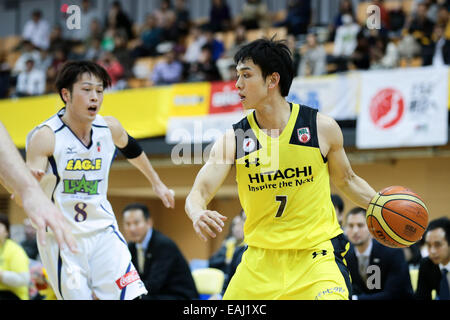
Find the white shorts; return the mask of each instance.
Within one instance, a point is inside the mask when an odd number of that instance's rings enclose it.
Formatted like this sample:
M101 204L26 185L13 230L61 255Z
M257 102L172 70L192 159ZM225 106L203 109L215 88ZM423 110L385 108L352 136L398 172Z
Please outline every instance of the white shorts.
M99 300L130 300L148 293L131 261L131 255L125 240L118 229L111 225L106 229L82 236L75 236L78 249L78 253L74 254L69 250L61 251L52 233L46 233L46 243L44 247L38 245L41 259L47 273L54 292L59 300L93 300L93 293Z

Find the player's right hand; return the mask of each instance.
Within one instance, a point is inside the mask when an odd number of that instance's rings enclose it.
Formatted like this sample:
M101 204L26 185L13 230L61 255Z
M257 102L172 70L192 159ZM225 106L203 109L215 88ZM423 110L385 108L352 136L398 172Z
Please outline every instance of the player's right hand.
M215 232L222 232L224 226L224 222L228 218L215 211L208 210L204 210L192 216L193 226L196 233L202 240L207 241L206 234L213 238L217 237Z

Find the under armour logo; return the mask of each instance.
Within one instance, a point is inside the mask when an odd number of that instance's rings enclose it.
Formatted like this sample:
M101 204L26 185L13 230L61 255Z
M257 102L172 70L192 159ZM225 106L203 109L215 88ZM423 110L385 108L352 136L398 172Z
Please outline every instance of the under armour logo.
M251 162L247 159L245 159L245 167L248 168L250 167L250 164L254 164L254 165L258 166L260 165L259 158L255 158L255 160Z
M323 250L320 252L314 252L312 253L313 259L315 258L320 254L322 254L324 257L327 253L327 250Z

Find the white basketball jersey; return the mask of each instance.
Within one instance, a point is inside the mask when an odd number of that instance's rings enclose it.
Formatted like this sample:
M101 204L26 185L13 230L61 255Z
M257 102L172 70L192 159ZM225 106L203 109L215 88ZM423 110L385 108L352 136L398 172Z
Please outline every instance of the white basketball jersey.
M49 163L46 174L53 175L54 179L46 179L41 184L43 188L51 199L63 213L65 217L70 224L73 235L88 233L106 228L112 225L117 226L117 222L110 203L107 199L107 193L109 170L116 154L116 150L109 127L101 116L97 115L92 125L91 138L91 144L86 146L61 119L66 109L62 109L55 115L37 127L47 126L51 128L55 135L55 148L53 154L49 159ZM28 141L36 129L28 134Z

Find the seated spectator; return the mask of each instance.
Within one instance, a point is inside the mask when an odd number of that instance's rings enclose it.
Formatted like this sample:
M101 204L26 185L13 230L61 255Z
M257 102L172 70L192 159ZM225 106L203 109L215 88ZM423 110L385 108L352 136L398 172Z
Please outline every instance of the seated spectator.
M427 16L427 6L423 3L419 3L416 11L414 17L410 23L407 29L409 34L413 36L422 48L422 50L431 44L431 37L433 32L434 24Z
M352 292L354 300L381 300L408 299L413 297L413 291L407 263L402 249L396 249L387 247L374 240L371 236L365 220L365 210L361 208L357 207L348 212L345 221L345 232L351 244L350 248L346 256L347 265L352 279Z
M309 33L306 38L306 42L305 46L300 62L298 69L298 75L303 77L308 76L316 76L326 74L326 52L324 48L321 44L318 44L316 35L312 33Z
M129 40L134 38L132 27L132 22L128 16L123 10L120 1L114 1L111 6L108 14L105 19L105 30L111 29L116 30L123 30L127 36L128 41Z
M161 42L163 29L157 26L155 16L151 13L146 15L146 19L139 32L139 39L135 46L132 50L131 55L134 58L142 57L147 56L154 56L157 54L156 49L157 45Z
M41 55L39 50L35 48L31 42L27 40L26 40L22 42L21 49L22 52L18 59L16 60L12 73L13 76L17 76L20 72L22 72L26 70L26 61L31 60L33 60L37 65L41 59Z
M32 226L31 221L28 217L23 222L25 234L25 238L20 244L25 251L29 259L35 260L39 260L39 253L37 245L36 233L36 229Z
M344 209L344 202L342 198L337 194L332 194L331 196L331 200L335 209L337 219L341 227L343 227Z
M90 40L90 45L86 47L86 49L83 58L85 60L95 61L99 60L102 55L105 51L102 49L101 44L102 39L100 38L94 38Z
M95 39L103 39L103 33L101 25L98 19L93 19L89 25L89 34L83 43L85 47L89 47L91 46L91 42Z
M447 65L450 65L450 39L445 37L445 32L444 27L440 25L436 25L432 37L432 43L429 50L428 54L424 55L425 59L423 61L423 66L430 65L430 64L436 67Z
M285 20L281 22L276 24L276 26L283 26L287 27L288 34L291 34L297 37L298 35L302 34L306 34L309 26L311 22L312 13L311 0L288 0L286 9L287 15Z
M126 205L123 212L124 229L128 239L130 240L128 245L131 255L133 264L137 269L141 279L144 283L148 293L142 297L145 300L188 300L199 299L199 295L196 288L188 263L174 241L155 229L153 220L147 206L137 203Z
M336 62L338 65L338 72L347 70L347 64L350 58L353 54L358 44L358 34L360 30L360 26L354 22L352 16L347 14L342 17L343 21L343 25L339 26L336 31L336 34L334 42L333 55L330 62Z
M419 266L418 283L415 295L415 299L426 300L432 300L432 291L435 290L439 300L450 300L449 288L450 278L450 221L447 217L443 217L431 221L424 236L426 245L428 249L429 256L422 259Z
M164 60L157 63L153 70L150 81L151 80L154 85L165 85L177 83L181 81L183 72L183 67L182 62L178 61L176 53L174 49L170 48L164 55Z
M65 49L66 48L59 48L54 52L53 57L52 63L50 66L47 71L47 79L50 83L54 83L55 80L58 73L61 69L63 65L67 62L67 53Z
M199 59L195 62L190 64L188 79L187 80L191 82L209 82L222 80L215 62L213 58L212 48L210 44L205 44L202 48L201 53Z
M25 23L23 31L22 36L24 40L28 40L36 47L42 49L49 49L50 33L50 28L49 24L46 20L42 18L42 14L41 10L37 9L32 12L31 19Z
M360 31L357 36L357 45L353 53L350 58L350 64L355 68L361 70L368 70L370 67L370 47L368 38L364 37L364 32Z
M238 215L235 216L231 222L230 231L228 235L217 252L216 252L209 258L208 263L209 268L216 268L221 270L227 275L229 271L229 267L232 260L233 255L237 248L243 245L244 236L243 231L243 227L245 220L245 214L243 210L241 210Z
M390 41L384 37L379 37L375 39L375 44L370 47L370 69L374 70L377 69L389 69L397 67L399 62L399 57L398 50L394 42Z
M213 32L220 32L227 31L231 29L232 21L231 12L230 14L230 9L226 1L227 0L212 0L211 10L209 16L209 26Z
M16 89L15 96L20 97L25 97L30 96L41 95L45 93L46 85L46 78L45 73L41 70L39 70L34 67L35 63L33 59L29 59L26 63L26 70L20 73L17 78Z
M203 29L198 26L193 26L190 31L190 35L191 41L188 45L185 53L183 59L184 62L189 64L194 62L197 61L201 51L201 49L206 42L207 40L202 30Z
M378 6L380 12L381 28L384 29L390 30L391 27L389 18L389 14L387 10L384 5L384 0L373 0L372 3L374 5Z
M132 77L132 69L134 62L134 58L130 55L130 51L128 50L126 36L123 30L115 33L114 40L114 49L112 52L113 56L118 59L119 64L124 68L123 77L126 79Z
M5 54L4 54L0 52L0 99L7 98L9 94L10 83L10 79L11 69L7 61L6 60Z
M220 58L222 57L225 51L225 47L223 42L215 37L215 34L208 28L210 27L206 27L204 31L204 33L206 40L205 44L208 44L211 48L213 61L215 62Z
M111 79L111 90L113 91L117 90L124 89L124 81L122 81L124 76L124 68L114 54L110 52L104 52L97 64L101 65L106 71L109 75Z
M180 36L185 36L189 33L190 23L190 14L186 7L186 0L175 0L174 10L177 32Z
M153 11L153 13L156 19L156 23L158 27L163 28L165 21L175 15L174 11L171 6L171 1L169 0L161 0L160 3L160 7L157 9Z
M29 265L29 260L25 252L20 245L9 238L10 234L10 225L8 216L4 214L0 214L0 300L29 300L28 284L30 280Z
M388 14L390 23L390 33L396 35L396 36L400 36L403 28L406 22L406 15L403 9L402 2L398 0L394 2L393 7L389 10Z
M238 19L238 23L243 24L248 30L252 29L265 28L270 26L269 13L267 5L265 1L259 0L246 0L243 5L241 11L240 17Z

